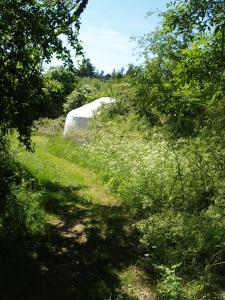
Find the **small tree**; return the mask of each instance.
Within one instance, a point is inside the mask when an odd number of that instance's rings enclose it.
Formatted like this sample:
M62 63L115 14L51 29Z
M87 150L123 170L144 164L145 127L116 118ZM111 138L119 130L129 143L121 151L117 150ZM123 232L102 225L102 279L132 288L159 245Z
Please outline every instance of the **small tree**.
M95 67L91 62L89 58L84 58L80 64L79 67L77 74L78 72L78 76L83 77L88 77L92 78L95 77L96 73L95 72Z
M62 66L52 68L45 74L44 79L44 95L40 103L39 107L40 117L47 117L54 118L58 117L63 114L63 106L66 101L66 97L72 92L77 82L76 78L75 73Z

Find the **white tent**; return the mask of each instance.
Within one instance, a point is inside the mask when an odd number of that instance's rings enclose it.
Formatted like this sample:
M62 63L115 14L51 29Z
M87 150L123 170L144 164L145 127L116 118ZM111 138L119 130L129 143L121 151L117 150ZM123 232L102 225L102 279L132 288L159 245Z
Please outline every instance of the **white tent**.
M91 120L98 109L104 104L110 104L115 102L114 98L108 97L102 97L92 102L82 106L69 112L67 115L65 123L64 131L64 135L68 135L72 130L77 129L86 129L88 126L89 121Z

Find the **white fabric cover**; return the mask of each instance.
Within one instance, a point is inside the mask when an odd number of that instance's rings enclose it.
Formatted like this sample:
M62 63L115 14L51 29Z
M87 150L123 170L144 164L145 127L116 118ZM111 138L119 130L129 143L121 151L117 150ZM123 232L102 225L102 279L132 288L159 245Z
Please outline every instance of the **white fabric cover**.
M67 115L65 123L64 131L64 135L68 135L72 130L77 129L86 129L88 126L89 121L93 118L95 112L104 104L110 104L116 101L113 98L109 97L102 97L92 102L82 106L69 112Z

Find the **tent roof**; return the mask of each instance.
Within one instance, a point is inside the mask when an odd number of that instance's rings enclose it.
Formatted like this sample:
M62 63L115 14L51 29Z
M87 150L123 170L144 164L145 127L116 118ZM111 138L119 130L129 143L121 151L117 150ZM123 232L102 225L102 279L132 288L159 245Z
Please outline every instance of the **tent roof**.
M69 112L67 116L69 117L88 118L92 118L97 109L103 105L104 104L110 103L114 103L115 101L113 98L109 97L102 97L92 102L82 106Z

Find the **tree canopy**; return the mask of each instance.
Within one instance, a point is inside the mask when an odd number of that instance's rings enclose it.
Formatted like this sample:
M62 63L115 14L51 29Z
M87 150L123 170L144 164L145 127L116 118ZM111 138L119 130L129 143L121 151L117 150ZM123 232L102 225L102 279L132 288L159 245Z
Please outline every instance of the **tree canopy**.
M0 51L0 70L1 74L0 83L1 96L0 103L0 125L3 135L12 129L17 129L20 136L20 140L29 146L29 138L33 120L37 118L36 106L39 98L43 91L43 78L42 71L44 62L49 62L54 54L65 62L71 66L72 62L70 52L64 44L62 40L62 36L66 37L68 44L74 48L79 55L82 49L78 37L78 33L80 25L79 19L89 0L69 0L65 1L47 0L0 0L0 30L1 34Z
M211 112L224 103L224 68L225 64L224 53L224 1L205 0L198 1L192 0L188 1L184 0L182 1L174 1L169 4L167 10L162 14L163 20L160 27L155 31L141 38L139 42L147 59L144 67L135 77L137 89L137 96L135 102L136 109L142 115L146 116L152 124L166 119L168 124L172 125L176 132L188 134L196 133L208 123L212 119ZM149 58L150 54L154 53L154 57ZM214 125L217 121L214 118Z

